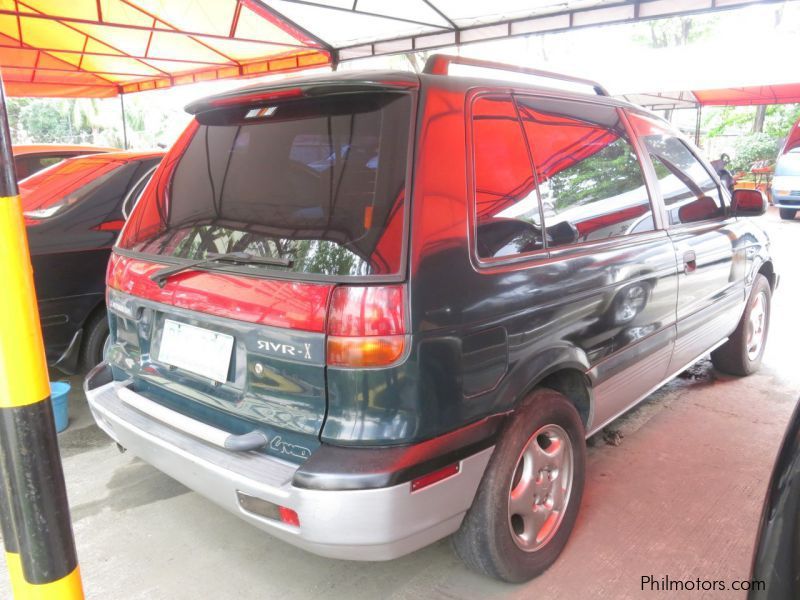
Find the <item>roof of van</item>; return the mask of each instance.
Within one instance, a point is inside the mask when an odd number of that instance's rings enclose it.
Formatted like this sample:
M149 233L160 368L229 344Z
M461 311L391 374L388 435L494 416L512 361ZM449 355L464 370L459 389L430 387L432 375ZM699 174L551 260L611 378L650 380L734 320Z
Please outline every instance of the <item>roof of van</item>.
M359 88L363 90L414 89L421 85L442 86L465 90L473 87L484 86L526 89L584 99L592 99L617 106L642 109L623 100L594 93L583 93L560 87L556 84L549 86L527 83L517 78L503 79L457 75L444 75L394 70L372 71L359 71L332 72L310 76L295 77L275 82L255 84L196 100L186 106L185 110L191 114L195 114L228 106L264 100L277 100L286 99L294 95L300 96L330 93L341 87L350 87Z

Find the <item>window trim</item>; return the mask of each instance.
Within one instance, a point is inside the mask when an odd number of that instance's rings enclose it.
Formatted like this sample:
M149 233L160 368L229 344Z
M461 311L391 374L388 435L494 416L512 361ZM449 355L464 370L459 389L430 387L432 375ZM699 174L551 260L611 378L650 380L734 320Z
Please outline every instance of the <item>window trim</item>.
M466 98L466 149L468 206L467 235L470 259L475 269L481 271L489 271L508 266L531 266L536 263L560 257L564 252L579 251L622 240L645 241L645 236L662 237L666 222L660 195L654 195L653 183L650 179L648 170L653 168L649 160L643 161L643 149L624 108L615 104L600 101L596 98L579 99L558 94L537 93L525 89L510 87L479 87L468 91ZM519 113L517 97L564 100L579 104L589 104L598 105L616 111L627 135L627 142L631 145L641 170L644 187L647 193L654 226L652 230L610 237L598 240L590 240L557 246L550 248L544 239L542 249L500 258L480 258L477 247L477 217L473 118L475 102L485 96L508 96L513 103L526 149L539 203L540 220L544 224L543 210L539 188L539 181L528 142Z

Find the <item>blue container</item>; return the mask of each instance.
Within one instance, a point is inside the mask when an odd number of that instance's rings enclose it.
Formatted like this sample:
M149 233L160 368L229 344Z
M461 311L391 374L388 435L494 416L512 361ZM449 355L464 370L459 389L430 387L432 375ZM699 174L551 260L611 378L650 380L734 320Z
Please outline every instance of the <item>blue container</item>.
M68 396L70 389L70 384L62 381L50 383L51 398L53 409L56 431L60 432L66 429L69 423Z

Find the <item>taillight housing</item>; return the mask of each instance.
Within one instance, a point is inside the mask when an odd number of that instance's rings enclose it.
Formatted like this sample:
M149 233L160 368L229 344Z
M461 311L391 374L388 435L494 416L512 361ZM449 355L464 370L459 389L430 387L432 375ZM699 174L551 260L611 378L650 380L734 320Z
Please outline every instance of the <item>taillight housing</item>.
M406 300L405 285L390 286L340 286L334 290L329 307L327 323L327 364L331 366L356 368L383 367L396 363L403 355L406 345Z

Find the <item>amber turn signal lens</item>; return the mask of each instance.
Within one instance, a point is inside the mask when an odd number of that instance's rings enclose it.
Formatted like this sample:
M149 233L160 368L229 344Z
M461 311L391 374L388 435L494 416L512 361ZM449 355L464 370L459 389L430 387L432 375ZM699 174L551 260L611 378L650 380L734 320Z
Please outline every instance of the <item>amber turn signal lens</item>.
M327 343L327 364L331 366L356 367L379 367L394 364L402 355L405 347L406 335L401 335L384 336L346 337L329 336Z

